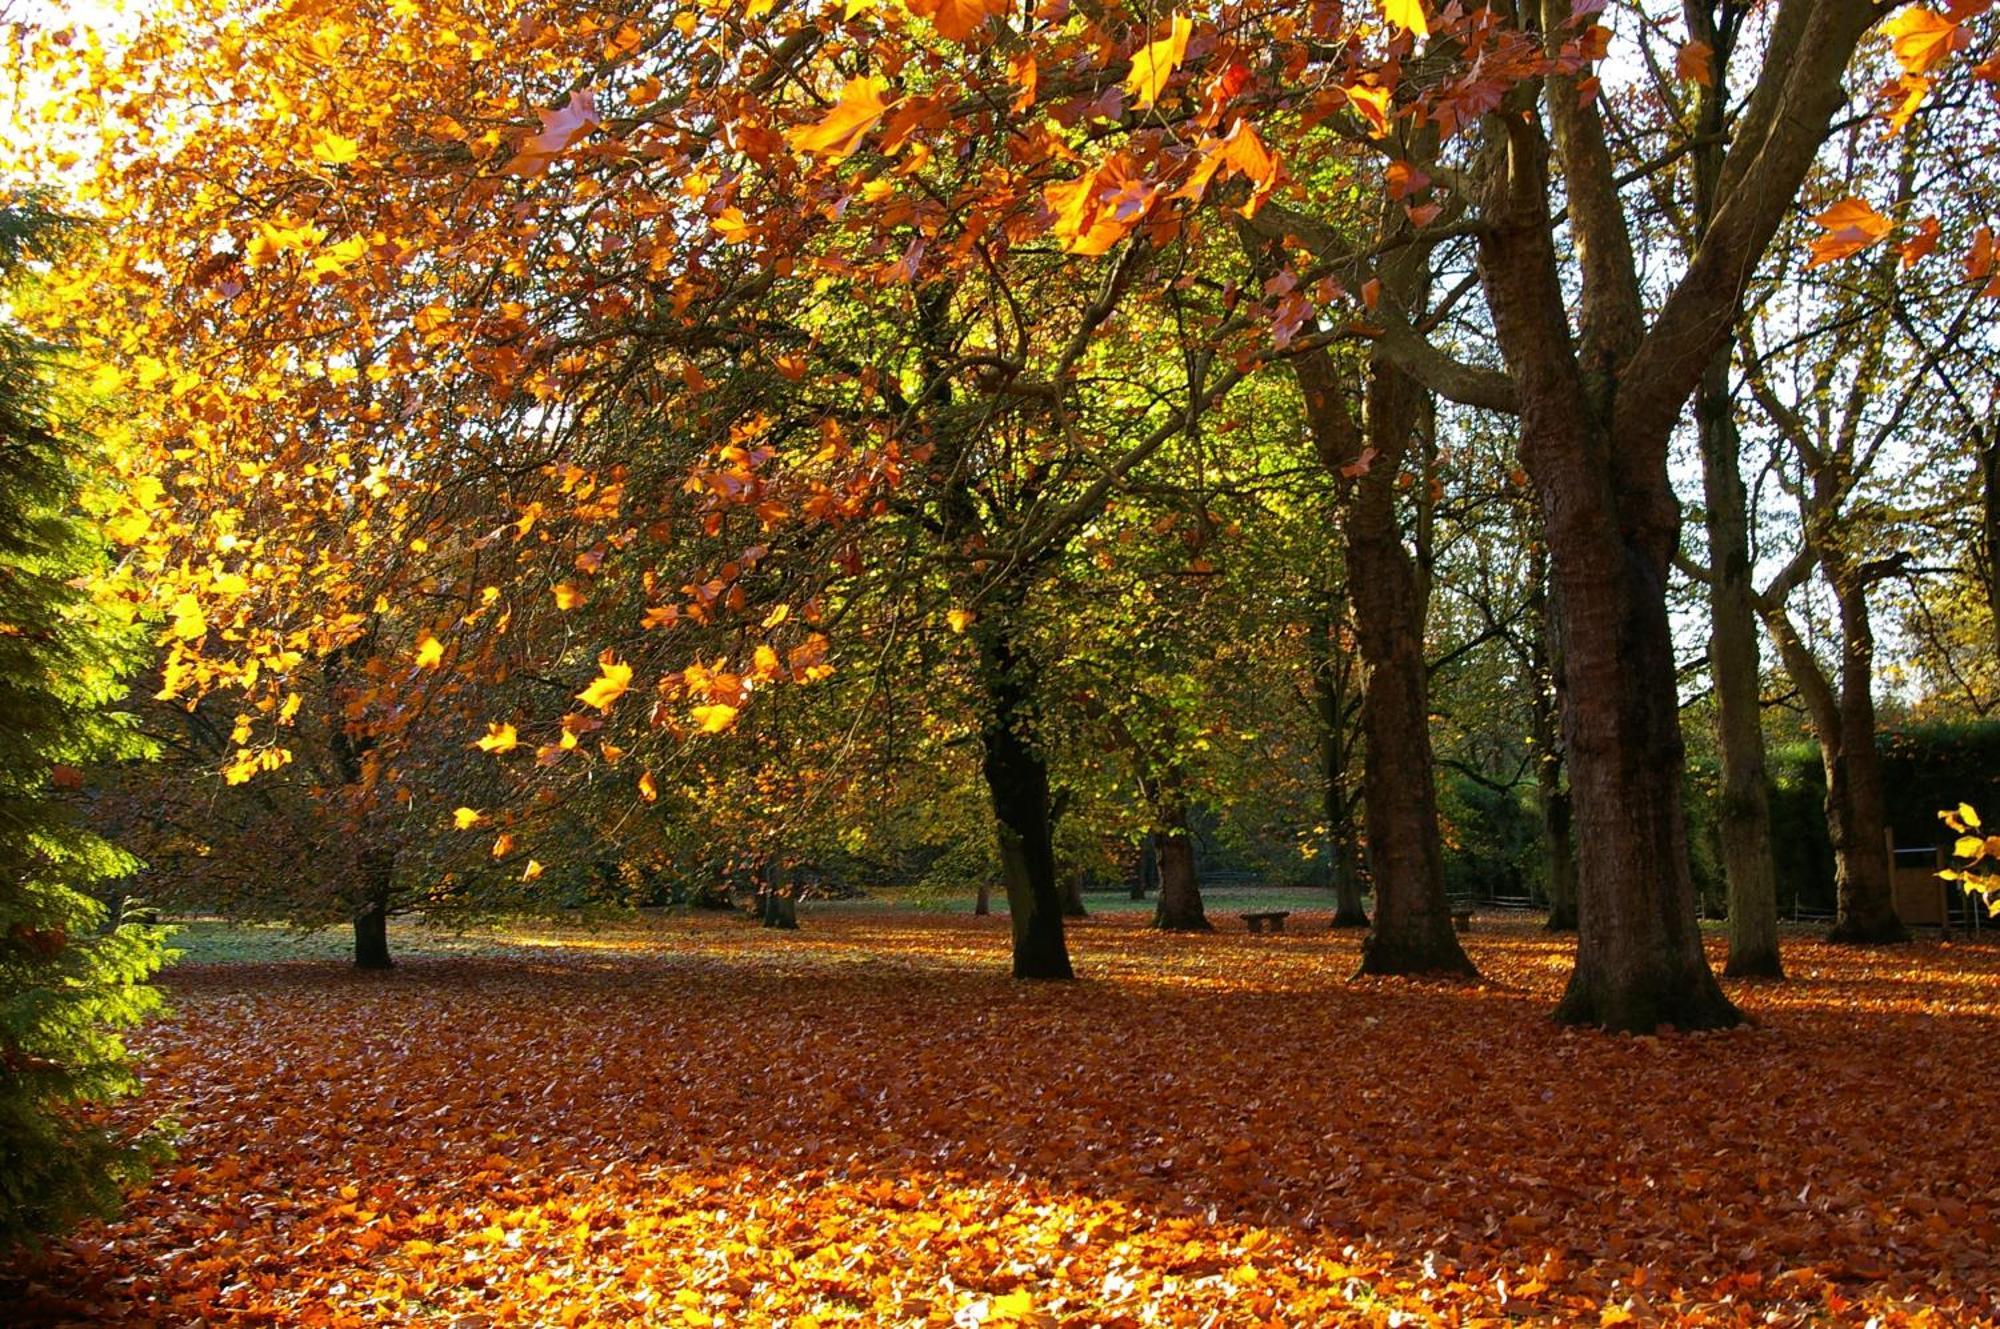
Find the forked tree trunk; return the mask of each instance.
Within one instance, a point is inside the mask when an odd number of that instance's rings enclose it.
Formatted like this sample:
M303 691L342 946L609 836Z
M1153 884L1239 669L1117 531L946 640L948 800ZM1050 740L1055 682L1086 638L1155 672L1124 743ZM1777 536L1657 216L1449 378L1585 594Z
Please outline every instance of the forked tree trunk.
M994 809L1004 883L1008 898L1013 944L1013 976L1018 979L1071 979L1074 975L1067 951L1063 923L1064 892L1056 877L1047 766L1030 738L1034 669L1031 661L1018 652L1006 628L1004 605L994 605L980 621L981 679L989 713L982 730L983 772Z
M1667 471L1667 443L1677 415L1651 406L1620 426L1614 365L1633 353L1641 334L1637 284L1595 112L1566 78L1548 88L1550 112L1565 130L1569 164L1590 168L1578 206L1593 242L1578 254L1591 290L1583 316L1585 362L1573 339L1549 215L1548 143L1536 122L1493 122L1479 260L1483 286L1520 405L1521 459L1534 484L1550 554L1564 685L1563 728L1577 830L1579 894L1577 962L1556 1018L1618 1030L1723 1027L1740 1021L1705 960L1687 854L1676 668L1666 598L1668 569L1678 546L1679 507Z
M1159 848L1160 890L1153 926L1164 930L1206 932L1214 930L1206 916L1197 876L1193 842L1188 830L1185 807L1175 806L1166 811L1156 835Z
M360 854L359 867L364 879L364 899L353 919L355 968L365 971L384 971L393 967L387 936L395 857L393 851L371 850Z
M1750 561L1746 494L1738 466L1739 442L1728 379L1730 359L1726 350L1712 363L1697 396L1697 416L1704 471L1707 540L1709 548L1710 664L1716 702L1722 785L1718 824L1728 894L1728 954L1725 973L1733 977L1784 977L1778 945L1777 895L1761 711L1761 659Z

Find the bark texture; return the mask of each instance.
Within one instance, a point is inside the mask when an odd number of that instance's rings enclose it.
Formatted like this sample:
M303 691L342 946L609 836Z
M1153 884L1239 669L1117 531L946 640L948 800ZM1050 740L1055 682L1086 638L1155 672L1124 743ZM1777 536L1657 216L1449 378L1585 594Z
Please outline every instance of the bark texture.
M1013 942L1013 975L1018 979L1071 979L1074 975L1066 945L1063 922L1064 892L1056 873L1047 766L1030 737L1034 672L1032 661L1021 654L1007 632L1004 612L992 612L980 630L981 675L989 710L982 731L982 769L995 814L1003 876L1009 905Z
M1188 829L1184 805L1167 810L1157 834L1160 875L1160 889L1153 925L1166 931L1207 932L1214 930L1206 916L1197 876L1193 841Z

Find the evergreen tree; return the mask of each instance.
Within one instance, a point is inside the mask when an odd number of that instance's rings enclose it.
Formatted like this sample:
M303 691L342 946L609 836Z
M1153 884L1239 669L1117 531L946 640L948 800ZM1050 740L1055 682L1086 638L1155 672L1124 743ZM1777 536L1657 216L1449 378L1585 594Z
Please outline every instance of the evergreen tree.
M119 1033L157 1008L158 996L145 982L163 960L159 928L107 920L107 909L87 891L111 887L136 866L128 855L87 829L84 767L139 755L142 745L126 717L113 712L135 643L133 630L95 604L88 586L105 559L102 544L78 514L81 457L53 420L50 354L8 321L8 302L0 298L0 1251L114 1208L124 1187L142 1176L158 1145L97 1122L97 1105L135 1088L136 1080ZM18 294L25 268L60 235L61 220L32 200L0 201L0 293Z

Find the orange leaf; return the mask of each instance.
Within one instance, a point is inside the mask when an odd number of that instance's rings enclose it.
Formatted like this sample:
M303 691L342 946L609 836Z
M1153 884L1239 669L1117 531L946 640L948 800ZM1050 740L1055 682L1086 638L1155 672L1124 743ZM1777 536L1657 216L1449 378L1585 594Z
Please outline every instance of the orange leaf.
M1866 250L1886 237L1895 224L1863 200L1851 197L1834 205L1812 220L1828 233L1813 243L1809 269L1840 260Z
M1389 132L1390 118L1389 108L1391 92L1387 89L1355 84L1344 89L1350 104L1369 126L1372 134L1377 137L1385 136Z
M786 137L795 150L822 156L831 162L841 161L857 149L862 139L880 120L890 107L882 98L888 86L884 79L864 76L847 81L836 105L824 118L812 124L796 127L788 131Z
M658 791L656 781L651 771L647 771L642 774L637 783L638 789L643 799L649 803L656 801L658 797Z
M1937 66L1967 40L1958 25L1922 5L1911 5L1884 26L1884 31L1891 38L1893 53L1907 74L1922 74Z
M990 16L1007 13L1012 7L1011 0L905 0L911 12L931 20L940 35L950 40L964 42L983 26Z
M1679 48L1676 57L1676 71L1679 78L1706 87L1714 87L1714 62L1715 52L1710 44L1699 41L1690 41Z

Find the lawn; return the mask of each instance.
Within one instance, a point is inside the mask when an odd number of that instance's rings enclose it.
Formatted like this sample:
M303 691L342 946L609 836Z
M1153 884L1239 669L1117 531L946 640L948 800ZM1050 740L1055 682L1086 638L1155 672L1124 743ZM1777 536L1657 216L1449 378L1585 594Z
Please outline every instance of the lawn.
M1078 985L1017 985L1006 978L1006 918L858 909L813 910L797 935L758 930L730 917L674 915L616 927L524 926L453 938L400 928L403 964L386 977L349 973L330 945L204 926L166 981L176 1013L141 1036L150 1088L133 1110L176 1120L179 1156L116 1224L85 1229L52 1249L8 1323L287 1325L761 1325L1866 1324L1978 1325L2000 1315L2000 1170L1994 1134L2000 949L1929 942L1859 953L1789 937L1790 983L1729 986L1757 1026L1726 1034L1632 1039L1560 1029L1545 1017L1566 972L1566 946L1521 919L1480 918L1467 942L1488 981L1476 986L1350 980L1358 938L1297 915L1292 933L1252 938L1220 907L1229 927L1215 937L1164 937L1111 910L1074 927Z

